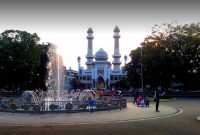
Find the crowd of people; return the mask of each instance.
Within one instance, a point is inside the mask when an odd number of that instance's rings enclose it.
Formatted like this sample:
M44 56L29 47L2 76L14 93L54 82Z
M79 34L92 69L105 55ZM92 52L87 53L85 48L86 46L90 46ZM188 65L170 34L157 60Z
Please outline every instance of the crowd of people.
M144 94L141 94L137 91L139 90L135 90L133 94L132 93L133 97L133 104L135 104L139 107L149 107L150 103L149 97L148 96ZM155 91L154 95L153 98L154 96L154 101L156 105L156 112L160 112L158 108L159 108L160 94L161 96L160 92L161 94L161 89L159 86Z
M142 98L142 96L138 96L138 97L135 102L134 104L137 104L138 108L139 106L144 107L144 106L149 107L150 102L148 97L147 96L143 96Z

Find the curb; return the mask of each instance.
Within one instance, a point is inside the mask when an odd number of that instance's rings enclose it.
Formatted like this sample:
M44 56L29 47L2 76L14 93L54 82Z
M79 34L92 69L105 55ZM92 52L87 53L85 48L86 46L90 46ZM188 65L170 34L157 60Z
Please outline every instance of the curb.
M200 116L199 116L195 119L200 122L200 117Z

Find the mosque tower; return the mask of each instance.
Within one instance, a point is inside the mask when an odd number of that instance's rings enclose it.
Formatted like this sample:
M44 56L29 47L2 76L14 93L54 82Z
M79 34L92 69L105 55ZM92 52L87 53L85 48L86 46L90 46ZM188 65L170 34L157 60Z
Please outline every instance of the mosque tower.
M77 59L78 65L78 72L81 68L81 57L79 55Z
M114 52L113 56L114 60L112 63L113 65L113 69L116 70L120 70L121 60L120 62L121 55L119 49L119 40L120 36L119 33L120 31L118 26L115 27L113 33L114 31L113 39L114 37Z
M93 62L94 57L93 52L93 44L92 40L94 39L93 35L93 31L91 27L90 26L87 32L88 34L86 38L88 39L88 44L87 53L86 57L87 61L85 64L87 65L87 69L91 69Z

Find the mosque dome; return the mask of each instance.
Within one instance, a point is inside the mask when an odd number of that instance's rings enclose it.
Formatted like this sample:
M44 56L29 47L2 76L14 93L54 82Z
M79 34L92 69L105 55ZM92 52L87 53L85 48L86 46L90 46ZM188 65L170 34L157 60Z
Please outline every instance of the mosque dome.
M95 60L98 61L107 61L108 59L108 55L106 51L105 52L102 48L97 52L95 54Z

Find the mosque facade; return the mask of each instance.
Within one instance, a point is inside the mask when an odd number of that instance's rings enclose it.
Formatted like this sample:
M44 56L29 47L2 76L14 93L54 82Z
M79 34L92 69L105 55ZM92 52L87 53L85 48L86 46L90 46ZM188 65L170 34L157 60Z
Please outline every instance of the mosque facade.
M121 66L122 62L121 64L120 58L121 58L119 42L120 36L120 30L118 26L116 26L113 31L114 33L113 37L114 39L114 54L112 55L113 59L112 64L108 59L108 54L105 50L101 48L93 55L93 41L94 37L93 35L93 31L91 27L87 30L87 35L86 37L88 41L87 51L86 58L87 61L85 63L87 67L85 70L81 65L81 58L79 55L77 59L78 63L78 70L77 77L80 83L84 84L84 89L111 89L115 88L117 82L118 82L122 79L123 79L128 75L126 74L124 66ZM126 65L127 57L127 56L125 54L124 59Z

